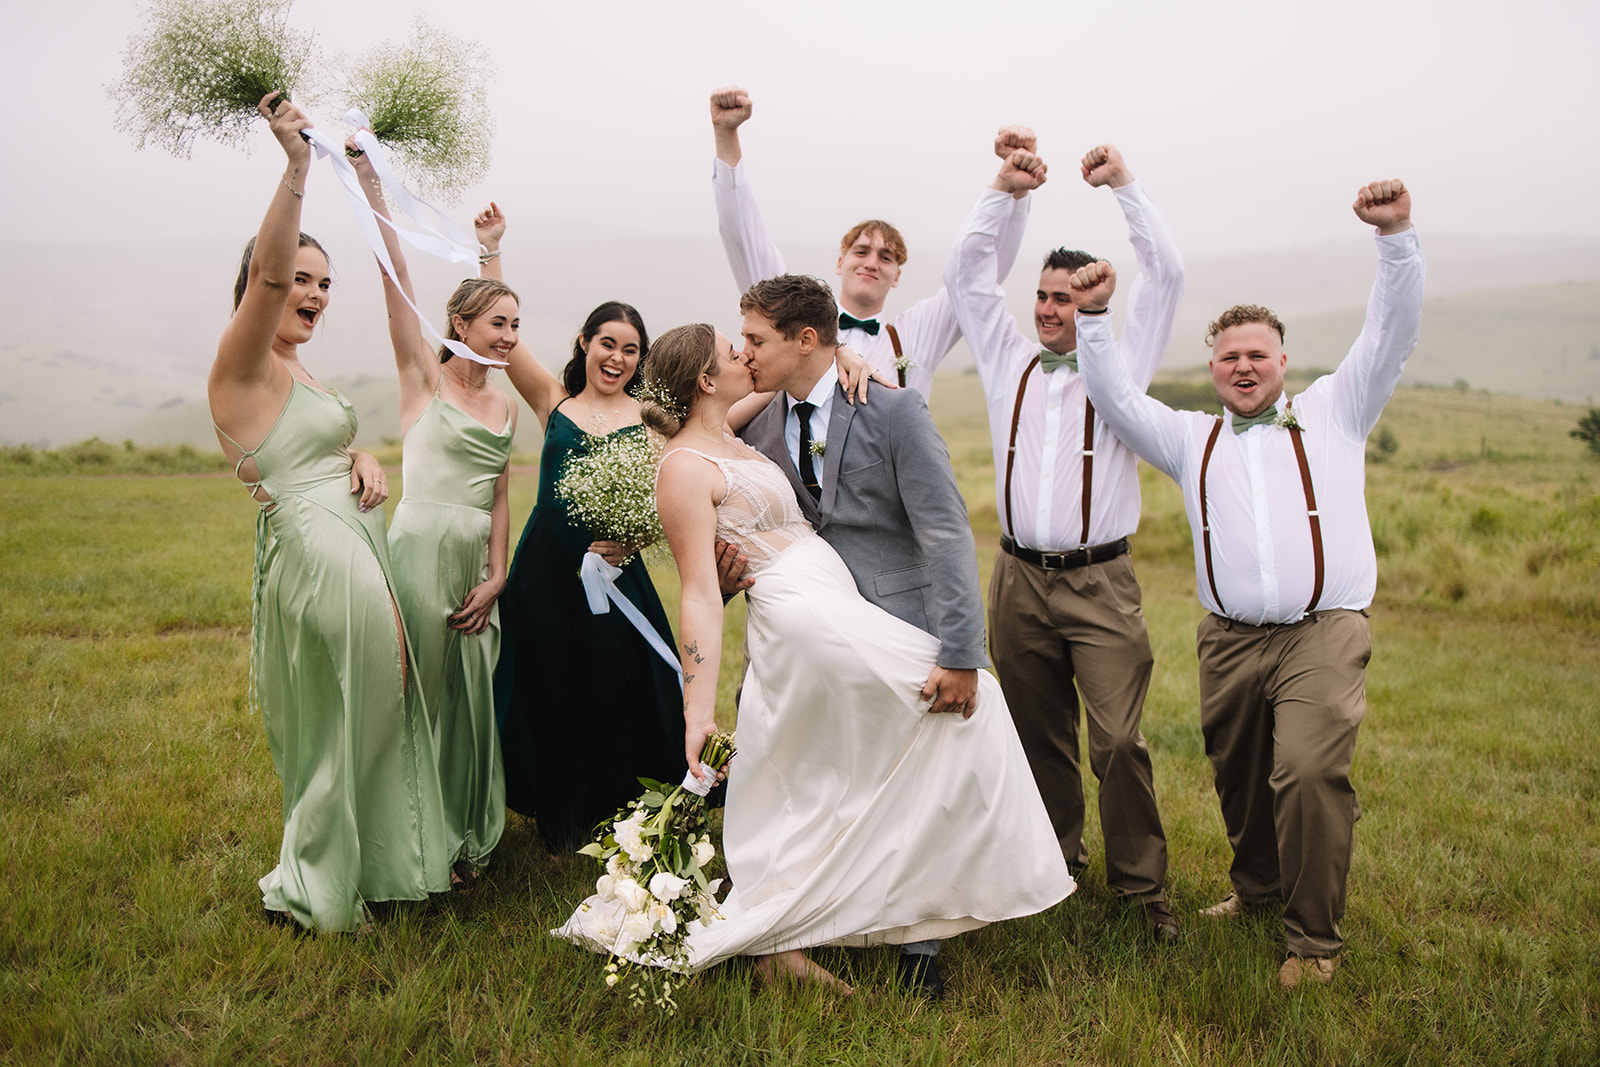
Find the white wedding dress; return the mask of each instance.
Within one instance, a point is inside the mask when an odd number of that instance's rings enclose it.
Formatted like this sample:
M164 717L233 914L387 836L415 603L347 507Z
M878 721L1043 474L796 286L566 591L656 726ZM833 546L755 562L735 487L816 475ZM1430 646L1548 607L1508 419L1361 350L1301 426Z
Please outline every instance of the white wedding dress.
M840 557L807 523L781 470L751 449L747 460L695 455L717 464L729 488L718 509L717 537L737 545L750 559L747 636L750 660L738 712L735 759L729 764L723 847L732 887L717 919L688 938L690 971L727 959L821 945L867 946L946 938L996 921L1038 913L1075 890L996 679L982 670L974 715L930 714L920 694L940 648L938 639L865 601ZM601 952L611 948L585 929L616 929L614 909L592 896L555 934Z

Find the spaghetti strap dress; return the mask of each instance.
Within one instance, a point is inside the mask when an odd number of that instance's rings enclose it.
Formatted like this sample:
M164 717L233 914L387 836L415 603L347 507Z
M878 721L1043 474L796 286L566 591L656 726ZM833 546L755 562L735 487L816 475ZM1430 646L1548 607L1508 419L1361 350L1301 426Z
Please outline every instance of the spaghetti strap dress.
M259 881L266 910L289 914L302 926L328 932L356 931L367 921L365 902L421 898L449 889L449 863L436 762L420 685L412 673L402 683L404 631L397 623L381 508L362 513L349 487L357 419L347 400L296 380L277 422L257 448L242 452L236 473L253 459L257 479L245 484L259 503L252 598L251 694L262 715L271 754L283 788L283 834L277 866Z
M569 514L555 490L568 456L585 453L594 439L557 408L549 417L541 459L538 501L525 527L501 597L502 653L495 675L496 706L505 764L507 805L534 820L547 846L554 852L572 852L591 840L596 823L611 816L640 793L639 776L676 781L684 776L682 697L677 675L618 610L592 615L578 574L593 532ZM677 645L644 562L636 554L625 561L615 584L672 649ZM642 425L616 429L616 434L644 434Z
M484 866L501 836L505 819L505 786L494 710L493 674L501 643L498 606L491 608L489 625L482 634L468 635L448 624L471 590L489 577L488 549L495 484L510 459L512 426L508 400L505 424L497 433L436 393L406 433L403 456L403 493L387 535L398 603L411 640L416 677L425 695L438 766L450 860Z
M735 955L760 955L822 945L857 947L942 939L995 922L1042 912L1075 891L997 680L983 670L972 717L931 713L920 691L940 651L938 639L863 599L847 566L804 518L786 476L766 457L737 445L748 457L734 459L687 450L718 466L728 489L717 510L717 538L736 545L749 557L754 584L747 592L749 662L737 714L737 754L728 766L723 848L732 887L716 918L693 927L687 940L688 970L698 971ZM612 951L623 905L590 896L554 934L601 953ZM665 967L670 961L646 957L639 962Z

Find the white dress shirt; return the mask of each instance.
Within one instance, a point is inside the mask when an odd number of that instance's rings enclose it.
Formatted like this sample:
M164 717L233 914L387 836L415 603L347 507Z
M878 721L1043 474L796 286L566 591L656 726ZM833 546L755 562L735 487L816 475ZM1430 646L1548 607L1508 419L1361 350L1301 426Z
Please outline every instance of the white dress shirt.
M1303 618L1312 594L1314 575L1312 541L1302 480L1288 430L1268 423L1234 434L1228 413L1207 470L1207 488L1214 575L1221 604L1216 603L1206 580L1198 485L1201 460L1216 417L1205 413L1174 410L1145 395L1114 348L1107 315L1077 318L1080 362L1098 413L1137 454L1175 479L1182 489L1193 538L1200 604L1213 613L1253 625L1292 623ZM1364 497L1365 442L1393 391L1419 338L1425 265L1414 228L1399 234L1376 237L1380 262L1362 333L1336 371L1319 379L1293 399L1293 414L1300 424L1320 518L1326 575L1317 609L1365 609L1375 593L1376 559Z
M732 168L719 159L714 161L713 184L720 236L740 292L761 280L786 273L784 258L770 239L742 163ZM919 301L890 319L880 314L874 317L885 326L891 321L899 334L903 353L912 362L906 373L907 386L926 396L930 393L934 372L961 335L950 299L942 286L936 294ZM896 381L895 354L886 328L873 335L858 327L839 331L839 342L855 350L885 379ZM998 266L1002 280L1015 261L1028 215L1030 197L1011 202L999 242Z
M826 441L833 402L836 393L837 373L832 359L824 372L805 399L815 407L808 418L811 442ZM799 417L796 411L794 398L785 393L786 412L784 433L787 450L795 465L796 472L800 470L799 445L800 440ZM813 471L820 486L825 454L813 456Z
M1007 308L994 264L1012 196L987 188L973 210L947 264L944 277L955 304L960 327L975 357L986 398L996 473L997 510L1004 531L1022 546L1042 551L1064 551L1083 547L1082 480L1086 388L1080 374L1064 366L1046 374L1041 364L1029 375L1019 424L1011 487L1012 526L1006 523L1005 474L1010 430L1022 373L1042 348L1037 340L1025 335ZM1140 392L1149 384L1169 341L1184 282L1183 263L1165 221L1138 181L1113 191L1124 213L1140 272L1129 292L1127 325L1117 346ZM1105 545L1137 531L1141 504L1135 455L1097 418L1095 430L1088 545Z

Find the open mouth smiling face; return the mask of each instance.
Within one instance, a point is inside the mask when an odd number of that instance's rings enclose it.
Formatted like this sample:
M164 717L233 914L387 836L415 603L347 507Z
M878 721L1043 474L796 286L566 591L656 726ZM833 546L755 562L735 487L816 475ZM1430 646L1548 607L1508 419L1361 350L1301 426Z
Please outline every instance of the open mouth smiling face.
M603 393L610 394L621 390L633 376L640 358L639 332L630 324L620 321L611 321L602 325L585 346L587 378Z
M1236 415L1253 416L1275 404L1282 393L1287 358L1276 330L1264 323L1251 322L1226 328L1215 337L1210 367L1215 388L1224 406Z
M294 284L284 313L299 327L293 331L297 342L309 339L328 303L331 287L331 279L326 257L315 247L305 246L297 250Z

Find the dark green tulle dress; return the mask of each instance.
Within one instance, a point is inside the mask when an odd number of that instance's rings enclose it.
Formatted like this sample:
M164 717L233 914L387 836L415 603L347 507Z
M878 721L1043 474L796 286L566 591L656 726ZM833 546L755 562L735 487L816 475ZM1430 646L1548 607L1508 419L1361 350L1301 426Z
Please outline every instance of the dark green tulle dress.
M570 852L591 840L594 825L640 794L639 776L677 783L686 772L681 690L675 673L618 610L592 615L579 578L580 559L595 536L570 516L554 490L569 453L586 451L591 438L558 409L550 415L541 458L538 502L526 525L500 599L502 645L494 686L505 773L507 807L533 818L551 851ZM646 617L672 649L678 647L644 563L635 555L625 562L616 586ZM637 424L614 432L643 434Z

